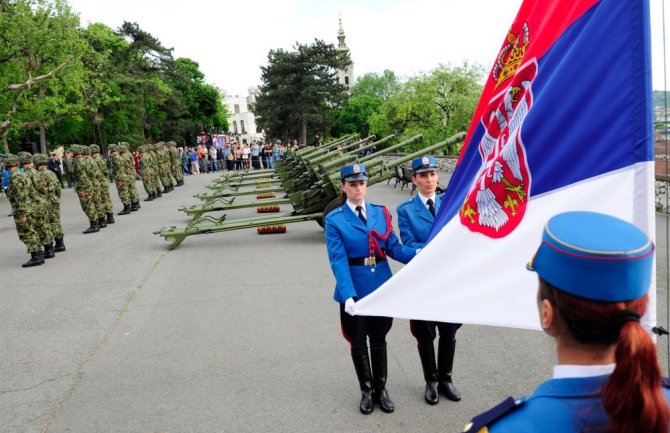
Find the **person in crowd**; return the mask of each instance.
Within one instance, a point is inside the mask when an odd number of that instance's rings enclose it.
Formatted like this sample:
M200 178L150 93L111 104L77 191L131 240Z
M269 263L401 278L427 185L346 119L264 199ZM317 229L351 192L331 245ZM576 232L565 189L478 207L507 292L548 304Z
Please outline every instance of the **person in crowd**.
M51 152L51 157L48 161L47 168L55 174L57 179L60 184L62 189L64 186L62 176L62 172L61 161L58 156L58 152Z
M226 144L225 144L223 149L222 151L224 158L227 170L230 171L234 170L234 156L232 151L231 150L230 145Z
M654 342L639 321L648 306L648 293L654 269L654 243L644 232L629 222L601 213L579 211L561 213L549 219L543 230L540 246L528 265L528 269L536 272L539 279L537 302L540 324L545 333L555 340L557 364L554 368L553 378L541 384L530 397L519 399L509 398L496 407L474 418L464 432L550 432L668 433L670 420L668 382L662 378Z
M213 145L209 150L209 154L210 170L211 172L215 172L218 171L217 162L217 153L216 149Z
M251 145L250 148L250 152L252 167L255 169L260 169L261 167L260 156L260 146L257 141L254 140Z
M424 377L426 384L424 398L427 403L433 405L438 403L440 392L450 400L458 402L461 398L460 393L452 383L452 373L456 344L455 335L461 324L416 320L410 320L410 329L416 340ZM437 212L442 202L442 196L435 193L439 182L437 159L429 155L412 159L412 181L417 187L417 195L401 203L397 208L399 232L401 241L405 245L416 248L423 248L428 239ZM439 330L438 356L436 361L434 342L437 336Z
M191 169L191 175L195 175L200 173L199 166L198 157L198 153L195 149L191 147L189 151L189 158Z
M65 152L62 162L63 171L67 180L67 188L73 188L74 184L74 157L72 151L71 153L69 150Z
M216 149L216 158L218 170L222 171L225 169L225 165L223 151L223 143L221 143Z
M179 156L183 174L188 175L190 175L189 163L188 152L185 147L180 147L179 150Z
M386 389L387 375L387 360L386 335L392 326L392 317L362 316L355 315L355 303L374 291L392 276L387 256L406 264L419 250L401 244L393 231L390 215L386 207L366 202L367 181L368 177L364 163L344 165L340 170L341 188L340 205L325 217L325 229L329 261L336 280L334 299L339 305L341 329L345 338L350 344L351 355L361 390L360 412L367 415L373 411L373 401L378 404L383 412L392 413L395 407Z

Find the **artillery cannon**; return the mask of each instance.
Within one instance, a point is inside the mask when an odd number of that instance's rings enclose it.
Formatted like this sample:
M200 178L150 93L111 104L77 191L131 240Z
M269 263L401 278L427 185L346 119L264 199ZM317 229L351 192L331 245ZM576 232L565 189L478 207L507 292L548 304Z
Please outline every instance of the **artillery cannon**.
M307 191L300 191L290 195L290 199L294 210L287 214L268 217L254 217L225 221L226 216L218 218L207 216L201 217L182 227L172 226L163 228L153 233L171 242L170 249L176 248L186 237L194 235L268 226L274 225L313 220L323 226L325 216L328 212L336 207L339 194L339 181L334 181L323 167L318 166L323 176L318 188L314 188ZM412 159L460 141L465 137L465 133L461 132L444 141L435 144L400 158L387 164L377 162L373 164L372 170L368 170L369 176L368 185L373 185L393 177L395 167L412 160Z
M183 207L179 209L196 218L204 213L218 211L264 206L270 206L293 203L294 201L289 197L297 192L303 192L328 187L321 181L325 179L332 183L337 183L338 172L340 167L355 160L358 149L326 163L303 168L303 173L295 179L287 179L284 183L284 187L287 192L287 197L278 199L273 198L237 203L233 203L235 197L242 195L249 195L264 192L277 192L282 189L274 188L254 191L232 192L222 192L214 199L209 200L204 204L200 206ZM378 156L400 149L421 139L423 135L419 134L406 140L378 151L359 160L359 162L367 162L370 169L383 162ZM387 141L396 136L392 135L371 144L361 149L369 148Z

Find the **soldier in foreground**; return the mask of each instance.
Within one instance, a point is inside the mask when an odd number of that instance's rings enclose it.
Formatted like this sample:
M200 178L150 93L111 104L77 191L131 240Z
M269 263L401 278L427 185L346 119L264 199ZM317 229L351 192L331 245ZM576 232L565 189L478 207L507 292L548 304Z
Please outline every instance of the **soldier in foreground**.
M530 397L519 399L509 398L493 409L476 417L465 428L465 432L557 432L667 433L670 422L668 381L662 378L654 341L640 323L640 318L646 311L654 261L654 243L644 232L632 224L611 216L592 212L566 212L553 217L545 224L540 245L527 267L538 274L537 307L541 326L544 332L555 340L557 364L554 368L553 378L541 384Z
M125 182L123 184L127 186L131 202L131 206L130 210L133 212L138 211L141 207L139 203L139 193L135 181L136 172L135 171L135 162L132 154L129 149L129 143L123 142L118 145L120 157L123 159L123 175Z
M32 267L44 264L44 254L38 228L39 224L44 226L43 217L39 214L42 200L34 186L29 173L19 171L20 161L19 156L8 153L5 157L5 165L10 174L7 195L12 208L12 213L19 238L26 246L28 252L31 256L30 260L22 264L22 267Z

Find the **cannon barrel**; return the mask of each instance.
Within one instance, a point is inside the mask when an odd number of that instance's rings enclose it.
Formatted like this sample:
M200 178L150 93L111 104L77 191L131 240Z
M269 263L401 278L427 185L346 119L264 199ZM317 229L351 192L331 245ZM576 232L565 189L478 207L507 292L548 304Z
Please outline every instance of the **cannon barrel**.
M395 173L394 171L395 167L399 166L416 158L430 153L446 146L462 141L465 137L465 132L460 132L445 140L421 149L417 151L401 157L385 164L373 164L373 170L368 169L368 175L370 178L367 184L375 184L393 177Z
M373 148L379 145L383 144L392 139L396 138L396 134L390 134L390 135L383 138L377 141L373 142L372 142L362 147L357 149L353 149L345 153L350 154L357 154L368 149Z
M324 149L330 149L348 140L355 140L360 135L357 133L352 133L339 138L327 143L320 147L308 146L302 149L300 149L295 153L300 156L304 156L317 150Z
M336 150L319 150L318 153L314 152L305 157L310 163L317 164L326 160L331 159L334 155L341 154L346 149L353 146L356 146L369 140L374 139L374 135L365 138L345 145L341 148Z

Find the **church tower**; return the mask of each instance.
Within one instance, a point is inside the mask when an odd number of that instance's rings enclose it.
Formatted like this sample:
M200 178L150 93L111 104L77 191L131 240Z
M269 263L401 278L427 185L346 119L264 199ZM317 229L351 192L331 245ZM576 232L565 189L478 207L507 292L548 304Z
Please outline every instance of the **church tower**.
M337 71L339 83L343 85L350 90L354 83L354 76L353 63L346 68L347 69ZM341 15L339 18L338 42L337 51L343 51L349 53L349 49L346 45L345 40L345 36L344 31L342 26Z

